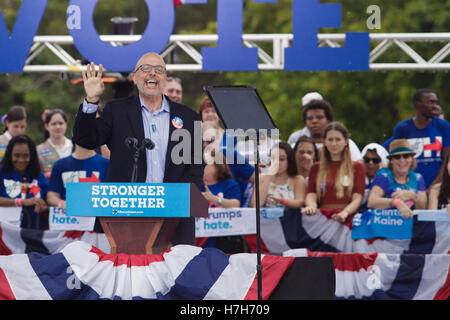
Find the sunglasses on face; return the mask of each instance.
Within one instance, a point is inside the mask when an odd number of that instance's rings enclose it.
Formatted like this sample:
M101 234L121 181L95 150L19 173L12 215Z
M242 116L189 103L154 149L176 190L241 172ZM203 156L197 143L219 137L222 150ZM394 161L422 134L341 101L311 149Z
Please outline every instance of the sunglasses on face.
M364 157L364 162L367 163L373 162L374 164L378 164L382 161L381 160L380 158L374 158Z
M148 64L141 64L135 71L135 72L140 71L146 73L150 72L154 69L156 74L164 74L166 71L165 67L159 65L155 66Z
M413 156L410 154L403 154L401 155L395 155L390 158L393 159L398 160L402 158L404 159L408 159Z

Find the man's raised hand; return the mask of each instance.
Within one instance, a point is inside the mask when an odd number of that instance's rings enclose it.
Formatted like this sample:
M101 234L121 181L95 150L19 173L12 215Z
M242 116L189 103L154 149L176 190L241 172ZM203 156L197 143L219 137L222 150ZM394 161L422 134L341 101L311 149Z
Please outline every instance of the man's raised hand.
M104 84L102 78L103 68L102 64L99 65L99 69L96 74L95 68L95 64L92 62L86 66L86 71L82 70L82 74L87 101L91 103L98 103L99 100L104 90Z

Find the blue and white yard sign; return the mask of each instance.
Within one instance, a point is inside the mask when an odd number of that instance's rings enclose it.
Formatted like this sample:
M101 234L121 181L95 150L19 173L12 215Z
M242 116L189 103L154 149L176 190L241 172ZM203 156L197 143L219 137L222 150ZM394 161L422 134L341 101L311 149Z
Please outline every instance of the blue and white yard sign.
M196 218L196 237L209 237L230 236L235 235L256 234L255 208L210 208L208 211L209 214L207 218Z
M377 209L373 210L368 210L361 214L362 213L355 214L352 222L353 226L352 231L352 239L370 239L376 237L380 237L392 239L410 239L412 235L413 219L404 219L401 215L400 211L396 209L388 209L386 210Z
M165 184L145 183L67 183L67 193L66 212L68 216L101 216L108 217L112 216L121 217L190 217L190 184L186 183Z
M57 207L49 207L49 230L67 230L88 231L92 231L94 227L95 221L95 217L85 217L67 216L67 215L64 209Z

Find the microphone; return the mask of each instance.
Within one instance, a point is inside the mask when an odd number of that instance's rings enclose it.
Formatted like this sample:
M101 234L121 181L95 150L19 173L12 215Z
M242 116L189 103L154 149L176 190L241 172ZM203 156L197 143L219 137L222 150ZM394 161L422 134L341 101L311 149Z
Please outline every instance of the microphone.
M138 140L136 138L132 137L127 137L124 142L125 144L130 150L135 149L137 148L138 144Z
M150 139L146 138L142 140L142 147L144 147L149 150L155 149L154 148L155 146L154 142Z
M133 168L132 172L131 181L133 183L137 181L138 169L138 163L141 150L145 148L150 150L154 149L155 145L153 141L152 140L147 138L143 139L141 144L138 148L138 144L139 144L137 139L133 137L127 137L125 140L125 145L129 148L132 154L134 150L133 159Z

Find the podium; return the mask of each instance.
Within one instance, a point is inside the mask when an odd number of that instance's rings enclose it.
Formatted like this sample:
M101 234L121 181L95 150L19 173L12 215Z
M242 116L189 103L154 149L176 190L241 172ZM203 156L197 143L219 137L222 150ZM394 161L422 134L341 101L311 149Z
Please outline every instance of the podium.
M161 183L157 184L143 183L67 183L67 216L94 216L98 217L110 245L112 254L122 253L129 254L155 254L160 253L168 249L181 218L207 217L209 204L195 184L189 183Z

